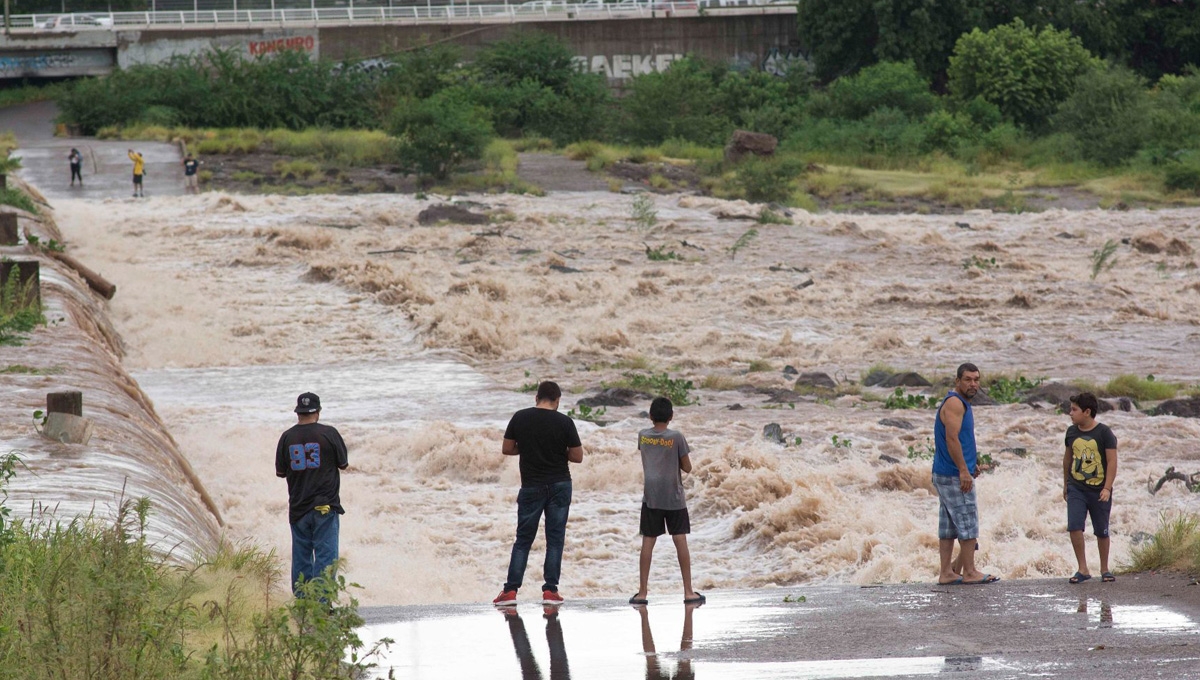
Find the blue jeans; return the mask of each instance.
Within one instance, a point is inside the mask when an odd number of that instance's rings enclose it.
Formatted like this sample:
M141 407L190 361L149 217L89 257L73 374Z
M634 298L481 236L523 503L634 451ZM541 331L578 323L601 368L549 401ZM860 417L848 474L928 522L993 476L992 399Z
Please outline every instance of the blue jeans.
M546 549L543 590L557 592L561 569L562 556L565 540L565 533L572 493L572 484L570 480L551 484L521 488L517 496L518 516L515 541L513 545L505 590L516 590L521 587L529 555L543 512L546 516L545 527Z
M292 541L292 581L293 589L302 574L306 582L322 575L325 568L335 564L338 558L339 514L333 511L323 515L314 509L305 514L299 521L291 525Z

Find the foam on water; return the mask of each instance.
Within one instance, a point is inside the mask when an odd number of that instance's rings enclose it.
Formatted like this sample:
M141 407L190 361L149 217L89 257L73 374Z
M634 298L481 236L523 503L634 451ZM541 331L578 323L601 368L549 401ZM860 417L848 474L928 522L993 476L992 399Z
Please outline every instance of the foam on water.
M876 361L942 378L964 359L985 371L1101 382L1121 372L1189 382L1200 377L1196 271L1189 256L1148 255L1123 248L1118 266L1092 282L1090 253L1107 239L1154 229L1195 242L1200 211L1047 213L1015 216L798 216L796 225L753 225L658 196L662 226L648 234L630 225L628 197L586 193L485 199L513 215L498 238L453 225L416 226L422 200L392 196L282 198L214 195L136 202L66 202L58 207L60 223L81 258L119 283L111 314L129 346L128 362L215 498L235 536L259 539L287 554L286 491L271 469L274 446L299 391L316 390L326 404L323 420L340 428L350 445L352 469L344 478L342 551L365 604L485 600L502 583L513 532L518 466L499 454L503 423L533 398L517 387L549 377L564 385L564 411L581 395L633 368L709 382L699 404L678 409L676 423L694 446L695 469L685 482L693 518L692 552L697 588L815 582L924 581L936 574L936 510L927 461L907 458L932 438L932 411L892 413L860 395L770 405L761 391L791 387L782 365L855 378ZM982 567L1009 578L1067 575L1074 570L1061 495L1062 436L1068 420L1051 409L1014 405L978 409L978 440L1002 465L980 480ZM571 596L623 594L636 582L641 468L633 443L645 404L608 408L606 428L580 425L588 457L573 469L575 487L562 586ZM1143 486L1169 466L1197 469L1199 424L1189 420L1117 412L1101 417L1120 437L1121 466L1112 521L1114 562L1127 560L1135 533L1155 531L1160 513L1188 507L1193 497L1176 484L1151 497ZM673 550L664 544L653 565L652 593L679 588ZM678 251L685 262L649 262L644 242ZM790 447L763 441L763 425L780 422ZM760 235L732 256L727 249L752 225ZM909 418L911 431L878 424L886 416ZM972 254L998 261L987 269L963 265ZM540 537L526 579L540 578ZM767 360L775 370L747 373L750 360ZM365 255L402 246L419 254Z

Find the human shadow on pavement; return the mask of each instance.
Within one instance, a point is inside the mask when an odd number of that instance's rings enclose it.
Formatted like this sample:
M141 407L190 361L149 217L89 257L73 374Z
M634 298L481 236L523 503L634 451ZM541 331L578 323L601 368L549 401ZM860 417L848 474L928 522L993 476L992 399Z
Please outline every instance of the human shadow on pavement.
M695 674L691 659L685 656L679 658L674 674L662 668L656 651L649 620L648 609L646 605L639 605L635 606L640 615L643 651L646 659L646 680L694 680ZM684 623L680 644L680 652L691 650L693 643L693 611L702 604L685 604Z
M515 607L506 607L501 609L507 621L515 652L521 668L522 680L543 680L542 672L534 656L524 623ZM570 674L561 625L559 621L557 607L548 606L543 609L546 622L546 637L550 653L550 669L549 680L570 680Z

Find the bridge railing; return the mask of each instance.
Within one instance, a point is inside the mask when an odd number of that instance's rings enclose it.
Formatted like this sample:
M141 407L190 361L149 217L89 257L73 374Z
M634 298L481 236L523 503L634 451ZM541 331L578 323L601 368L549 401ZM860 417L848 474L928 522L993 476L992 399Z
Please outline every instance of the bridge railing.
M135 12L93 12L62 14L15 15L10 18L12 28L51 32L116 30L124 27L244 24L278 24L367 23L415 21L432 21L480 19L593 18L650 15L670 15L678 12L693 13L724 8L776 7L781 9L794 6L794 2L777 2L773 0L622 0L618 2L541 0L519 3L473 3L469 1L441 4L408 2L384 5L369 1L356 5L354 0L338 6L273 7L275 0L268 0L269 7L238 8L236 1L226 9L177 9ZM255 5L265 4L265 0L256 0Z

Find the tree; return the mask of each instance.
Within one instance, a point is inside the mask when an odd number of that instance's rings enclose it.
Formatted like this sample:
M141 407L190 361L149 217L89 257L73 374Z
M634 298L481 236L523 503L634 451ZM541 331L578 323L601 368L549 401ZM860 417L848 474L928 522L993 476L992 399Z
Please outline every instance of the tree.
M486 146L492 135L492 129L485 112L476 107L451 88L424 100L418 101L408 100L396 107L389 123L389 133L398 138L397 152L399 162L405 173L414 173L421 178L443 179L467 162L480 159Z
M1011 23L985 32L977 29L960 37L951 56L948 73L950 92L962 102L978 97L997 106L1007 119L1027 128L1036 129L1043 127L1058 105L1070 95L1079 76L1098 64L1079 39L1066 32L1047 27L1037 30L1027 27L1020 18Z
M1080 148L1085 158L1107 165L1116 165L1134 156L1151 136L1152 104L1144 79L1124 66L1105 66L1088 72L1080 78L1071 96L1066 99L1053 119L1054 126L1057 130L1074 136L1080 143Z

